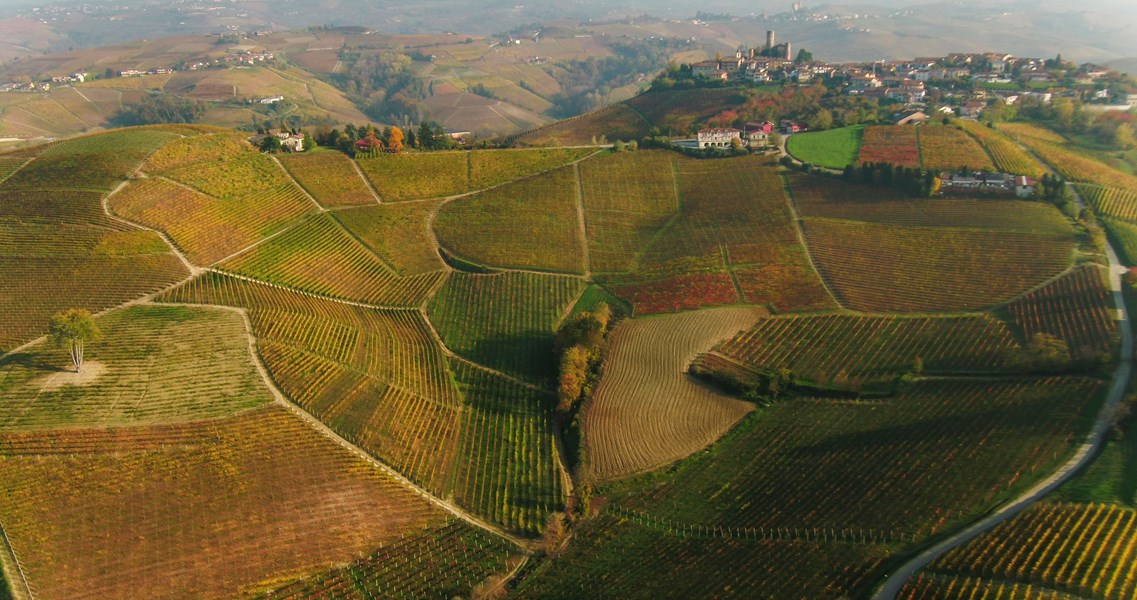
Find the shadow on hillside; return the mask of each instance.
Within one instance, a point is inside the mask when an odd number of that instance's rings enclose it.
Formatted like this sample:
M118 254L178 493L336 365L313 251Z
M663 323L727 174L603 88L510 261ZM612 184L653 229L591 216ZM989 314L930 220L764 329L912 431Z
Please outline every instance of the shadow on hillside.
M55 362L48 362L45 357L39 354L25 353L18 353L0 361L0 368L11 366L16 366L31 370L52 373L68 371L72 371L71 365L63 361Z

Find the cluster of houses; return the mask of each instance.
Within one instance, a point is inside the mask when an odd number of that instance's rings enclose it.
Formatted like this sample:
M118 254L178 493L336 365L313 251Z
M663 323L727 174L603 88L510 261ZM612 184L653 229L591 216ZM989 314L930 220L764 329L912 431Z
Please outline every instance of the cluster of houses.
M742 147L754 149L769 146L770 142L770 136L778 132L789 134L805 131L804 125L795 121L785 120L778 127L772 121L766 121L744 124L743 129L731 128L713 128L698 130L696 139L699 148L725 148Z
M125 78L167 74L180 70L194 71L210 67L229 66L242 66L253 65L274 59L274 54L269 52L259 52L242 51L211 60L199 60L172 67L158 67L144 70L140 69L126 69L119 71L114 71L114 76ZM67 75L51 76L50 81L27 83L0 83L0 92L46 92L51 90L51 83L64 84L83 83L91 79L90 73L74 73Z
M280 140L281 149L286 152L303 152L305 147L305 137L303 133L292 133L288 131L277 129L270 129L267 133L261 134L251 137L248 141L256 146L260 147L264 140L268 137L273 136Z

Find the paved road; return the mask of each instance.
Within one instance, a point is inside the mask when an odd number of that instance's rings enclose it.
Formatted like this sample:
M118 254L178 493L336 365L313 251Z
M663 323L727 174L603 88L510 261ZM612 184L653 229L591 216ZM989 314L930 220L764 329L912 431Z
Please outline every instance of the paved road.
M966 543L979 535L1012 518L1068 480L1091 461L1105 442L1110 432L1110 420L1115 406L1120 402L1126 391L1131 375L1134 343L1128 315L1121 291L1121 276L1126 272L1112 246L1107 243L1106 251L1110 267L1110 283L1117 312L1117 318L1121 336L1121 354L1119 364L1113 375L1107 400L1100 412L1092 430L1073 456L1054 473L1012 501L1002 506L991 514L929 548L888 575L886 580L873 595L874 600L891 600L896 598L906 581L918 571L949 551Z

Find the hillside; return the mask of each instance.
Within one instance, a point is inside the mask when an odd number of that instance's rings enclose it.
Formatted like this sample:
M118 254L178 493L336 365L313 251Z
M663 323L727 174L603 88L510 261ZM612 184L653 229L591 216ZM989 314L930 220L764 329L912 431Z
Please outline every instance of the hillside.
M680 128L738 101L738 90L692 96L688 91L644 95L604 111L526 134L548 148L380 153L352 158L329 149L279 156L258 152L241 132L202 126L127 127L0 154L0 438L8 500L0 508L0 563L14 598L131 597L473 597L508 585L521 598L700 596L866 597L907 557L1021 494L1072 459L1116 397L1109 380L1125 372L1119 280L1092 222L1073 220L1049 202L960 195L917 199L891 187L788 169L768 155L696 158L665 149L622 150L574 142L600 123ZM1121 185L1125 176L1034 125L999 126L1041 156L1081 157L1060 166L1088 190ZM922 161L953 152L985 157L994 140L937 124L911 137L866 129L858 152L875 139L911 144ZM68 307L88 309L104 336L88 342L82 371L66 370L68 352L44 339L51 315ZM593 326L599 364L565 408L565 331ZM1089 195L1116 237L1133 217L1129 195ZM950 555L912 583L927 589L961 575L965 561ZM1092 521L1115 530L1131 513L1097 508ZM290 69L262 67L233 71L285 79ZM1041 509L1080 520L1082 507ZM847 152L855 135L829 139Z

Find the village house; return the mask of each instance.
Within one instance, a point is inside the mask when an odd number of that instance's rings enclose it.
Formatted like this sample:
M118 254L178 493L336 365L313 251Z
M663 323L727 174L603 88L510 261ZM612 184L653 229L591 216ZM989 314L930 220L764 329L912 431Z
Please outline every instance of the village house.
M965 117L977 118L987 106L986 102L982 100L970 100L965 102L960 111L960 114Z
M1030 198L1034 195L1036 184L1035 180L1026 176L1017 176L1015 179L1015 193L1018 198Z
M751 148L762 147L767 146L769 142L769 136L774 133L775 124L770 121L764 121L762 122L753 122L745 124L743 130L743 142Z
M734 128L712 128L697 131L697 139L699 148L706 148L710 147L723 148L733 147L735 139L740 146L742 144L741 131Z

